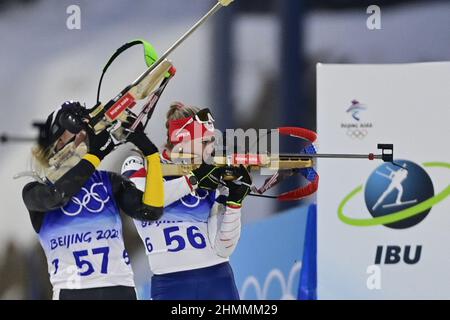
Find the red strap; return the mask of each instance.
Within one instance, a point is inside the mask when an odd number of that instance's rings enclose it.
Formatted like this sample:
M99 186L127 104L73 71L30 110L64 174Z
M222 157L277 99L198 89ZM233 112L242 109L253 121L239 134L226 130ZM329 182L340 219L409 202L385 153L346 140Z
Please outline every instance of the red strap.
M280 201L289 201L298 200L305 197L310 195L316 192L318 188L319 179L318 175L315 180L305 186L279 195L277 198Z
M278 129L280 134L284 135L288 135L299 138L305 139L311 142L315 142L317 138L317 133L313 131L304 128L296 127L279 127Z
M296 189L291 191L280 194L277 198L280 201L289 201L298 200L305 197L310 195L316 192L318 188L319 176L317 175L316 179L305 186ZM313 131L304 128L296 127L279 127L278 130L281 135L286 135L307 140L312 143L316 141L317 137L317 133Z

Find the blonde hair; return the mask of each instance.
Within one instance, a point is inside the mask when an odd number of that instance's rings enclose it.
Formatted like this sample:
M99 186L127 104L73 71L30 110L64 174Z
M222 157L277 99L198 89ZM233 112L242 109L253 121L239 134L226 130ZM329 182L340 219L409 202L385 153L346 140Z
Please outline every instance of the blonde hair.
M76 147L75 142L70 142L55 154L53 151L53 147L45 148L45 149L40 146L37 146L32 149L32 158L31 167L33 172L42 179L46 179L54 183L55 182L78 163L88 151L88 148L85 142L81 142Z
M49 160L51 157L53 145L45 148L39 145L36 145L32 147L31 152L31 169L36 172L39 176L44 176L45 172L49 167Z
M170 142L169 131L168 133L169 126L169 122L172 120L176 120L186 118L193 116L200 110L198 107L192 106L188 106L180 102L173 102L170 106L166 116L166 124L165 124L167 131L167 139L165 147L169 150L171 150L175 146Z

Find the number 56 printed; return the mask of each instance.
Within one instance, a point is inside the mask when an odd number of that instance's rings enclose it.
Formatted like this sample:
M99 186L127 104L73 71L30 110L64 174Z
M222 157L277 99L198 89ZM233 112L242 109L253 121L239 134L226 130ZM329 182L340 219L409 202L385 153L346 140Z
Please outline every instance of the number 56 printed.
M182 250L186 248L186 237L188 242L194 249L202 249L206 247L206 240L205 238L196 226L192 226L186 229L186 234L185 236L178 226L174 226L163 229L164 237L169 252L177 252ZM148 253L152 252L154 248L149 237L145 238L145 245Z

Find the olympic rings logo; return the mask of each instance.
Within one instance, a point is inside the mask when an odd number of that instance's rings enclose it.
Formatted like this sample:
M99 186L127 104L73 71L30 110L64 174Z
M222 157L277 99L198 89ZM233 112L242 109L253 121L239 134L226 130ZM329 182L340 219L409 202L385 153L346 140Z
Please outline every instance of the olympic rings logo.
M280 285L282 293L280 300L295 300L297 295L296 292L292 292L297 288L294 288L294 280L296 275L300 273L301 266L301 262L296 262L291 269L288 278L287 282L284 275L280 270L276 268L271 270L267 276L265 280L262 289L257 278L253 276L248 276L245 280L240 291L240 296L242 300L244 300L247 292L252 285L256 293L257 300L268 300L268 293L270 286L273 281L278 281Z
M206 190L205 193L202 197L196 190L189 195L185 197L182 197L180 200L182 204L189 208L192 208L198 206L200 202L200 200L204 200L209 194L208 190L207 192ZM187 197L195 198L195 202L193 203L188 203L183 199Z
M82 212L83 208L92 213L97 213L101 212L104 208L106 203L110 200L107 189L102 183L93 183L88 191L88 189L84 187L81 190L85 193L81 199L76 197L72 197L71 202L62 209L63 213L69 216L75 216ZM103 189L107 197L104 200L102 197L95 189L97 186L101 186ZM78 207L75 211L71 212L70 209L74 207ZM98 204L95 206L93 206L93 202Z
M365 129L349 129L351 128L347 129L346 134L350 137L354 139L363 139L368 133L369 132Z

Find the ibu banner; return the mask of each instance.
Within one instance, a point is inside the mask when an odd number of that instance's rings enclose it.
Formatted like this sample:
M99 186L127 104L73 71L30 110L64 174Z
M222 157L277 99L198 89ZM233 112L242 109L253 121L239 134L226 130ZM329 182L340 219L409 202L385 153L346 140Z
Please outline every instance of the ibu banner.
M317 119L320 153L377 153L377 143L394 143L394 163L384 163L380 160L340 159L322 159L318 161L318 170L321 177L317 200L318 222L318 299L450 299L450 124L450 62L434 63L378 65L334 65L318 64L317 69Z

